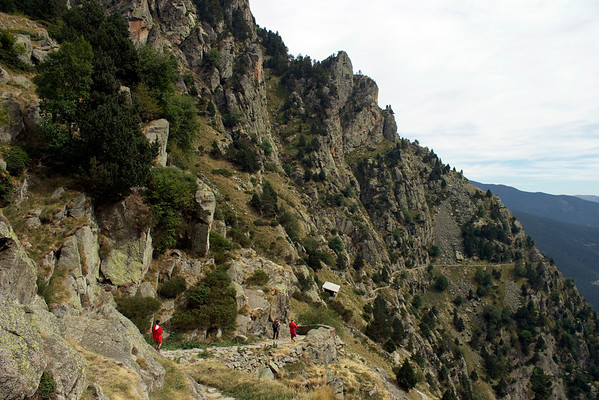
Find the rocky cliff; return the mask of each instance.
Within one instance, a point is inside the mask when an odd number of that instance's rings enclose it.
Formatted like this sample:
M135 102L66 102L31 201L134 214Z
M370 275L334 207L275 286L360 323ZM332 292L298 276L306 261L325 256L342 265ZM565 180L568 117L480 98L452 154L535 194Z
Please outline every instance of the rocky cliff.
M255 25L247 0L104 1L105 10L125 17L133 43L173 55L177 62L176 89L192 98L199 123L191 151L186 153L171 144L170 129L181 122L161 118L146 122L142 131L158 148L155 169L167 176L182 176L191 194L180 215L164 220L166 192L157 200L156 181L131 190L118 200L94 198L64 164L50 168L40 154L18 175L0 225L0 359L5 367L0 382L1 399L58 398L205 398L190 377L241 397L247 379L276 380L269 389L304 397L369 398L432 398L590 398L597 395L597 319L575 288L538 250L497 196L479 191L428 148L400 137L392 108L379 108L375 81L353 71L350 58L343 50L322 61L289 56L280 36ZM165 343L182 348L229 339L258 341L269 335L271 321L297 319L300 323L334 325L336 329L309 333L306 345L275 350L263 344L241 348L168 354L186 365L183 369L170 364L146 342L150 320L159 318L168 333ZM14 121L2 127L3 155L7 160L18 143L44 153L44 137L39 134L39 105L29 71L2 70L3 106ZM38 36L23 55L33 65L58 46L40 26L21 17L2 15L3 27L20 22ZM334 300L321 290L324 280L342 285ZM137 103L142 88L122 88ZM275 365L269 367L268 356L276 356Z

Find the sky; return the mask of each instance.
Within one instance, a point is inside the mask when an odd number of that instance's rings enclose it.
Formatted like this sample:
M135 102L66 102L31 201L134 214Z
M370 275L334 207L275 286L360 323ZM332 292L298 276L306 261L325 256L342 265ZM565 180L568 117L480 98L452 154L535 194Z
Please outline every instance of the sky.
M250 0L250 6L258 24L281 35L292 55L307 55L320 61L340 50L346 51L352 61L354 73L359 71L375 80L379 88L379 106L391 105L394 110L400 136L414 140L434 151L443 161L460 171L469 179L485 183L510 185L524 191L576 195L599 195L599 0L513 0L491 1L469 0L371 0L367 2L355 0Z

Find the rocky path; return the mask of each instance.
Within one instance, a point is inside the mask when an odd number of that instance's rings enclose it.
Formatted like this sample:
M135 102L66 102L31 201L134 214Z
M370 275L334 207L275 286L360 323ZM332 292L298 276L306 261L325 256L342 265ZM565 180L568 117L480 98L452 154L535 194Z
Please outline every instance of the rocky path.
M305 336L298 336L294 343L288 338L280 339L276 341L270 340L261 341L253 344L222 347L212 347L204 349L199 348L180 350L162 350L160 354L166 358L178 362L184 361L189 362L194 362L200 359L205 358L217 359L223 362L228 366L232 368L242 369L241 366L246 364L238 360L239 355L246 355L251 356L258 353L267 353L271 350L293 353L292 349L300 348L305 341ZM198 384L200 400L236 400L236 398L221 393L219 389L201 384ZM269 375L267 369L272 375L279 367L277 364L270 362L262 370L258 375L262 376L265 374Z
M334 329L328 328L311 329L306 336L299 335L293 343L288 337L276 341L268 340L250 344L222 347L211 347L204 349L199 348L180 350L161 350L161 355L176 362L196 362L204 358L221 361L227 367L250 373L261 379L271 380L280 374L282 368L286 365L298 362L301 357L306 357L314 363L323 365L337 361L338 351L343 351L344 343L336 337ZM227 400L234 400L234 398L225 396L216 388L199 385L204 399Z

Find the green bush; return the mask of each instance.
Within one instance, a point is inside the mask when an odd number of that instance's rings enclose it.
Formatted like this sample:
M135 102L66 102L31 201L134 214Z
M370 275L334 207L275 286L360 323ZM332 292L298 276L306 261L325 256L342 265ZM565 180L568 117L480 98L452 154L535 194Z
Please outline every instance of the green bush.
M310 309L304 313L300 314L298 320L303 325L316 325L321 324L331 326L335 328L338 333L343 331L343 325L339 319L339 316L332 310L326 307L316 307Z
M56 391L56 383L51 374L44 370L40 379L38 390L39 390L39 394L42 399L50 399L54 398L54 395Z
M158 299L150 297L143 297L139 295L133 296L123 296L115 298L118 311L120 312L132 321L138 328L141 332L145 332L151 327L151 318L153 314L160 309L161 303Z
M5 159L7 165L6 168L11 175L16 176L20 175L24 170L30 161L30 159L26 151L22 148L17 146L13 146L8 153Z
M173 317L173 326L178 329L183 330L200 329L209 329L220 328L226 332L234 329L237 312L237 307L235 297L235 289L230 285L231 281L226 272L226 268L220 267L210 272L194 286L188 288L185 294L185 301L183 307L178 308Z
M156 233L156 238L158 242L156 248L158 252L171 248L176 245L176 240L178 232L184 228L183 223L191 213L193 209L195 198L195 193L198 187L195 177L189 174L186 174L175 168L165 168L155 168L151 170L150 179L147 195L148 201L152 207L157 220Z
M446 290L449 286L449 281L447 277L443 275L440 275L436 278L435 283L435 287L438 291L442 292Z
M185 291L186 287L186 282L184 278L180 276L176 276L160 284L158 291L159 295L166 298L175 298L179 294Z
M415 387L418 382L415 372L409 361L406 359L401 367L398 371L396 375L396 379L399 386L408 391Z
M228 260L230 257L229 251L233 248L233 243L225 237L215 232L210 232L210 238L209 236L210 246L210 250L217 264L221 264Z
M289 237L294 243L300 240L299 233L299 222L297 216L291 212L285 211L279 217L279 221L282 226Z
M10 174L4 170L0 170L0 207L5 207L11 203L12 199L12 195L14 188Z
M265 271L261 269L258 269L253 272L251 276L250 276L245 280L246 284L251 285L261 286L266 284L269 280L269 276Z

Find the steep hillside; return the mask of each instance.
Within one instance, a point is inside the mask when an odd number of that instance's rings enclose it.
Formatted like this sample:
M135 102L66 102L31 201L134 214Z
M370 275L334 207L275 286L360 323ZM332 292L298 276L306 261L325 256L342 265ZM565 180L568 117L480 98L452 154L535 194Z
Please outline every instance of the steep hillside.
M595 227L599 227L599 204L574 196L561 195L557 196L544 193L536 193L524 192L508 186L502 185L495 185L472 182L472 183L483 190L490 190L495 194L501 197L502 201L511 209L525 213L576 225Z
M476 182L471 182L483 190L490 190L499 196L509 209L513 212L540 249L553 259L560 270L565 276L573 279L586 300L590 302L596 310L599 306L597 286L595 284L599 271L597 263L599 259L599 236L597 228L593 226L595 216L599 210L594 203L590 203L571 196L556 196L540 193L529 193L501 185L487 185Z
M599 306L599 290L597 283L599 276L597 265L599 258L599 229L595 228L563 223L514 211L514 213L522 223L526 230L534 239L538 247L555 261L555 263L565 276L573 279L583 296L597 310Z
M599 347L596 316L574 287L540 252L499 198L476 188L429 149L399 136L392 108L378 108L376 82L353 71L350 57L342 51L320 62L306 57L291 58L279 35L255 25L247 0L107 1L103 4L73 1L51 29L61 49L45 55L39 67L31 54L18 51L27 67L4 64L6 74L23 82L18 91L13 80L3 87L10 120L28 121L3 139L2 219L0 226L0 298L4 315L0 320L1 393L7 398L206 398L209 390L244 399L339 398L410 399L591 398L597 395ZM296 343L266 341L274 318L312 328ZM149 327L158 318L166 331L163 356L150 346ZM325 280L342 286L335 299L321 289ZM73 85L63 85L66 71Z

